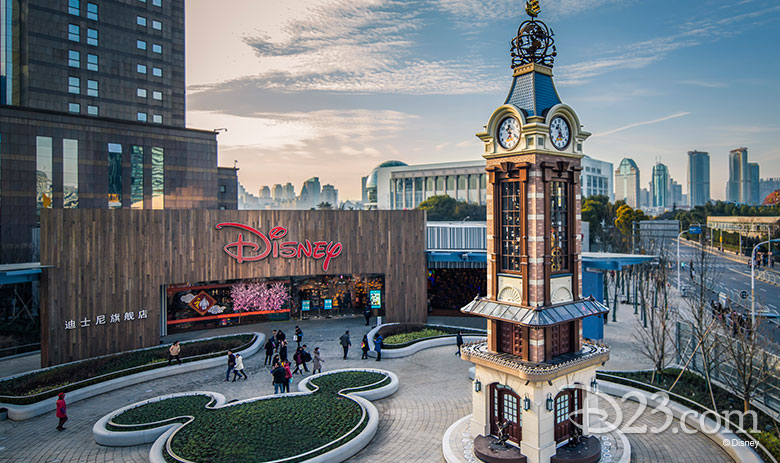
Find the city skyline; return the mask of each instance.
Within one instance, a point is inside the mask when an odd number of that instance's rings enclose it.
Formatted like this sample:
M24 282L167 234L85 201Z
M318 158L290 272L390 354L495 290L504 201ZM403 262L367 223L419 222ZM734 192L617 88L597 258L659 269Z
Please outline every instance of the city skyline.
M360 198L360 179L383 161L397 159L411 164L479 160L483 147L474 135L486 123L484 114L504 100L511 81L509 43L523 14L522 2L506 1L491 2L444 0L433 2L345 1L317 0L295 8L282 3L238 1L215 18L206 1L187 4L188 125L207 129L229 127L219 137L222 166L237 158L241 183L254 192L260 185L291 181L295 185L314 175L330 178L347 199ZM772 141L780 130L778 115L770 109L780 102L774 83L780 64L759 57L773 54L772 44L779 40L780 5L760 0L742 2L710 1L697 5L665 1L642 4L635 1L542 2L542 17L556 32L558 51L554 72L561 99L580 113L585 129L595 134L584 144L584 154L618 165L623 156L635 159L641 171L650 173L657 158L669 166L672 178L685 180L688 150L709 152L713 165L712 198L725 199L728 152L746 145L765 178L780 175L780 149ZM746 101L762 102L733 116L723 108L744 106Z

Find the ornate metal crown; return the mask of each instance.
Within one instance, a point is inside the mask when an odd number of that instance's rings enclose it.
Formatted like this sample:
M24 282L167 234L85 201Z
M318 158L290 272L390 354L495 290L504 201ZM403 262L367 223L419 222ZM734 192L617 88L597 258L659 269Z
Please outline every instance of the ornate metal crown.
M519 27L517 36L511 42L512 69L526 64L535 63L547 66L552 67L554 62L554 57L558 55L553 40L554 33L545 23L535 19L540 12L540 8L538 0L529 0L526 4L526 11L531 19L524 21Z

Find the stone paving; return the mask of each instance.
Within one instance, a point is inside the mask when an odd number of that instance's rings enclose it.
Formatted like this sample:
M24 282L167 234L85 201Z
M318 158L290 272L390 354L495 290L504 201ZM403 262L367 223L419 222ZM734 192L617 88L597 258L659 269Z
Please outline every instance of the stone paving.
M349 461L363 463L405 462L442 462L441 440L445 431L453 422L470 413L471 383L467 374L470 364L462 361L454 354L454 347L443 347L426 350L407 358L381 361L359 360L359 340L369 327L365 327L362 318L345 318L337 320L318 320L279 323L227 328L218 332L267 331L280 326L291 337L294 324L299 324L304 331L304 340L309 347L319 346L325 358L324 370L348 367L378 367L394 371L400 378L400 390L391 397L375 402L380 414L379 430L371 444ZM66 424L67 430L60 433L54 430L56 419L52 414L21 422L0 421L0 462L28 463L32 462L69 463L147 462L150 445L122 448L100 447L93 441L91 429L93 424L106 413L128 404L167 393L194 390L206 390L225 394L228 400L248 398L272 393L271 376L262 364L264 355L260 352L244 361L249 377L248 381L224 382L224 368L216 368L164 378L133 386L69 405L70 421ZM726 462L732 460L704 435L679 435L670 433L657 435L629 435L634 451L632 462ZM347 361L342 360L337 340L346 328L351 330L353 348ZM654 423L658 418L647 411L640 417L639 422ZM190 333L189 336L213 336L215 331ZM634 405L630 402L623 405L624 411L629 417ZM432 319L432 323L453 323L449 320ZM239 435L248 430L225 430ZM290 436L291 446L297 436Z

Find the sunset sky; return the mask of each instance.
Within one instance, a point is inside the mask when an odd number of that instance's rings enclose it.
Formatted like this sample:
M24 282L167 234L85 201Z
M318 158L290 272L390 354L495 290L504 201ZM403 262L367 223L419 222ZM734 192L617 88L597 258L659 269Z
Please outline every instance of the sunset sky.
M220 165L231 166L238 159L239 181L255 195L261 185L292 182L298 193L304 180L316 176L339 189L341 199L360 199L360 178L382 161L395 159L414 164L481 159L482 146L474 134L482 129L493 109L503 103L511 82L509 43L526 17L522 0L321 0L299 1L233 0L226 2L191 0L187 2L187 126L200 129L229 128L219 136ZM646 188L653 164L660 159L686 190L687 151L695 149L711 153L711 196L724 199L728 150L747 145L751 162L760 162L761 177L780 177L780 94L777 77L780 73L780 5L774 0L713 1L631 0L541 0L541 18L554 30L558 53L553 70L559 95L578 112L585 129L593 133L583 150L592 157L617 164L626 156L636 159Z

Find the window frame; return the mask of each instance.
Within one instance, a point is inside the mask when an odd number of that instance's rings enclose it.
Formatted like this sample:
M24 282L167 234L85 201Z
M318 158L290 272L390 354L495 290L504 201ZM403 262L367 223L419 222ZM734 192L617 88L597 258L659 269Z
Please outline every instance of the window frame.
M80 62L81 64L80 55L80 51L76 50L68 50L68 66L74 68L80 68ZM75 53L75 58L73 57L74 55Z
M91 20L98 21L99 15L98 5L95 3L88 2L87 5L87 19ZM90 11L94 8L94 11Z
M87 45L94 46L99 46L99 34L97 29L87 28L87 39L86 41ZM92 33L94 33L94 37L93 38Z

